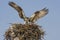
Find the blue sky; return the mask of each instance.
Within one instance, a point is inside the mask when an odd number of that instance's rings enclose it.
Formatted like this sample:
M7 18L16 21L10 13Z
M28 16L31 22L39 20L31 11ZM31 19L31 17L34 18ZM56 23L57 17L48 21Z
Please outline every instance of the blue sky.
M46 40L60 40L60 30L59 32L60 28L60 17L59 19L60 15L60 0L0 0L0 40L3 40L5 38L3 36L5 31L9 28L10 24L8 23L17 23L15 22L23 23L24 21L20 18L19 17L17 11L13 9L13 8L8 5L9 1L13 1L14 2L20 6L21 6L24 11L26 16L30 17L35 11L40 10L45 7L47 7L49 9L49 13L44 17L38 20L37 23L37 24L41 25L46 32L45 39Z

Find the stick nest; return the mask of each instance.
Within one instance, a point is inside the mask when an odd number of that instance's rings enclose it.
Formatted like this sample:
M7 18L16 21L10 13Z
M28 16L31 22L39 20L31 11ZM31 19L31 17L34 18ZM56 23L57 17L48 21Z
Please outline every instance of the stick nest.
M5 33L5 40L42 40L43 35L44 37L44 32L42 28L38 25L34 24L12 24L10 28L9 26L9 28Z

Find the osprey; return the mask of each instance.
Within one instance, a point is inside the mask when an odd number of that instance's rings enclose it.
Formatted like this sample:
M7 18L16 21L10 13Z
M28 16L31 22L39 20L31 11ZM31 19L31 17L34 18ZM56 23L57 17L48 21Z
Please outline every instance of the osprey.
M37 21L37 19L41 18L47 14L48 13L48 9L44 8L41 10L34 12L34 14L30 17L26 17L22 8L13 2L9 2L9 5L18 11L19 17L23 19L26 23L25 24L17 23L13 23L5 33L5 40L42 40L42 38L44 38L45 31L42 29L42 27L36 24L33 23L36 21Z
M23 19L25 19L23 20L27 23L30 22L35 23L33 22L37 21L37 19L44 17L47 13L48 15L48 9L44 8L41 10L35 12L30 18L25 16L23 9L19 6L13 2L9 2L9 5L18 11L19 17Z

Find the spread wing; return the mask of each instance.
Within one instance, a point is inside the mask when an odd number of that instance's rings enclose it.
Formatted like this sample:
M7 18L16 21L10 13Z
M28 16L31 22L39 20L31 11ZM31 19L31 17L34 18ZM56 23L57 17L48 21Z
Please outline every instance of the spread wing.
M13 2L9 2L9 5L15 9L16 10L17 10L20 18L25 19L23 20L27 22L28 20L26 16L25 16L22 8Z
M24 13L21 7L20 7L16 4L13 2L9 2L9 5L18 11L20 18L24 19L25 17Z
M30 17L30 21L33 22L37 21L37 19L41 18L47 14L48 14L48 9L45 8L39 11L37 11Z

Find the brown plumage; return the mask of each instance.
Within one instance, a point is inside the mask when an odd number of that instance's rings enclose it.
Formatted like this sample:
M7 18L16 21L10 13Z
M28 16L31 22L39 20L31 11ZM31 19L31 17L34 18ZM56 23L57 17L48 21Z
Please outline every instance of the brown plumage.
M14 9L18 11L19 17L23 19L26 23L24 24L19 23L15 23L11 24L11 25L7 31L5 33L5 39L3 40L42 40L42 38L44 38L45 33L41 26L38 25L33 22L37 21L40 17L41 18L47 14L48 13L48 9L44 8L42 10L38 11L35 12L30 18L25 16L23 11L21 7L20 7L16 4L13 2L9 2L9 5L14 8Z
M9 2L9 5L18 11L20 18L25 19L23 20L27 23L30 22L34 23L36 21L40 18L41 18L47 14L48 13L48 9L44 8L42 10L38 11L35 12L30 18L25 16L25 15L21 7L20 7L16 4L13 2Z
M24 18L24 14L22 13L24 13L21 7L20 7L16 4L13 2L9 2L9 5L18 11L20 17L23 18Z
M24 22L25 20L27 24L28 20L24 13L23 9L19 6L13 2L9 2L9 5L18 11L19 17L23 19L24 19Z
M44 17L47 13L48 15L48 9L45 8L39 11L37 11L30 17L30 21L33 22L37 21L38 19Z

